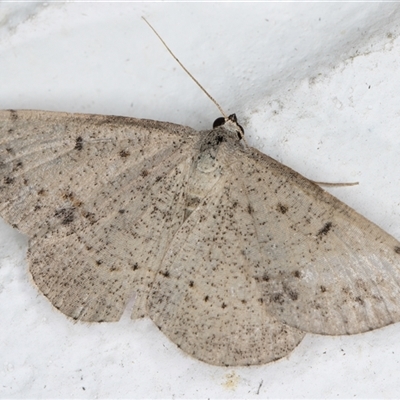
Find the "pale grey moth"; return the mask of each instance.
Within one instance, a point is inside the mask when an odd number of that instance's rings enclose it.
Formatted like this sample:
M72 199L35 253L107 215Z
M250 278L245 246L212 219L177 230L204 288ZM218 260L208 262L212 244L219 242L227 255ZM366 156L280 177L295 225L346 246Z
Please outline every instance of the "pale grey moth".
M227 118L222 109L180 62L147 20L143 18L176 60L219 108L224 117L216 120L211 131L197 132L190 128L169 123L121 117L32 111L0 111L0 213L9 223L30 237L28 256L31 274L37 286L56 308L75 320L97 322L118 321L130 298L136 296L132 319L150 317L163 332L184 351L208 363L225 366L263 364L280 358L291 352L308 332L337 335L363 332L399 321L398 295L400 243L312 182L244 143L243 131L234 114Z
M0 116L0 214L7 222L30 238L28 255L30 272L39 289L57 309L76 320L100 322L118 321L132 295L136 296L132 319L148 317L182 350L205 362L229 366L267 363L285 356L295 348L306 332L334 335L359 333L400 321L400 242L303 176L242 142L243 133L234 116L220 119L212 130L199 132L187 127L164 122L121 117L36 111L1 111Z

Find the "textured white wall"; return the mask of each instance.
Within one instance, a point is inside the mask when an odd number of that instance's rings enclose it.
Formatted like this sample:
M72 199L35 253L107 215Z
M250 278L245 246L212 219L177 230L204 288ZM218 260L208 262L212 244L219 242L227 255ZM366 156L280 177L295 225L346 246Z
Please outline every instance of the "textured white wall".
M359 181L361 185L351 188L335 188L330 191L393 235L400 239L399 137L397 128L400 117L400 46L399 31L400 5L393 3L128 3L49 3L45 5L33 3L4 3L0 5L0 108L23 108L123 115L175 122L206 130L218 116L218 111L176 64L140 17L145 15L186 66L228 112L237 112L251 144L312 179L322 181ZM348 337L325 337L309 335L289 357L265 366L245 368L216 368L197 361L183 354L148 321L131 322L127 316L120 323L96 325L74 324L52 308L30 283L25 260L27 239L3 223L0 227L0 344L0 397L247 397L399 397L398 370L400 361L399 324L367 334ZM255 394L261 381L260 395Z

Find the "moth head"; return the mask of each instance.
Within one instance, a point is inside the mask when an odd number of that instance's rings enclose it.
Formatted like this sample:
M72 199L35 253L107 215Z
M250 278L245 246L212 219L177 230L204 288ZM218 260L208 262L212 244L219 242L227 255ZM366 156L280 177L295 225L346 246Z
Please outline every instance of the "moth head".
M237 122L237 118L235 114L231 114L230 116L226 117L221 117L216 119L213 124L213 129L218 128L216 127L224 126L227 130L231 131L236 132L239 140L241 140L244 136L244 130L241 125Z

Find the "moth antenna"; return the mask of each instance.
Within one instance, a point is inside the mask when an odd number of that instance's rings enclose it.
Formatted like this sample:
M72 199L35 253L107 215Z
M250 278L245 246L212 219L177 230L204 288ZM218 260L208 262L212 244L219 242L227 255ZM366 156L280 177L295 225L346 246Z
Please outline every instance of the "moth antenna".
M151 24L147 21L145 17L142 16L142 18L152 30L156 35L168 51L181 67L200 88L209 98L217 107L225 119L229 118L228 117L221 107L217 102L207 91L197 80L186 68L179 60L171 50L162 38Z
M322 186L337 187L350 186L354 186L359 185L359 182L351 182L345 183L337 182L339 183L321 182L311 180L311 182L312 182L318 185Z

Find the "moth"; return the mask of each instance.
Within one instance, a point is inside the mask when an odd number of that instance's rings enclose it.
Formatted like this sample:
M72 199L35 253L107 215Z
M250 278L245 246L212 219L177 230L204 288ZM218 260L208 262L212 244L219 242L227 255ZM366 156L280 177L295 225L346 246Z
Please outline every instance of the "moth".
M400 321L400 243L376 225L303 176L244 143L243 132L234 115L217 119L212 130L198 132L188 127L165 122L123 117L22 110L0 111L0 215L11 225L29 237L28 261L31 275L38 288L58 310L75 320L94 322L119 321L129 299L136 296L131 319L149 317L167 337L185 352L207 363L228 366L264 364L286 356L297 346L307 332L328 335L357 334Z

